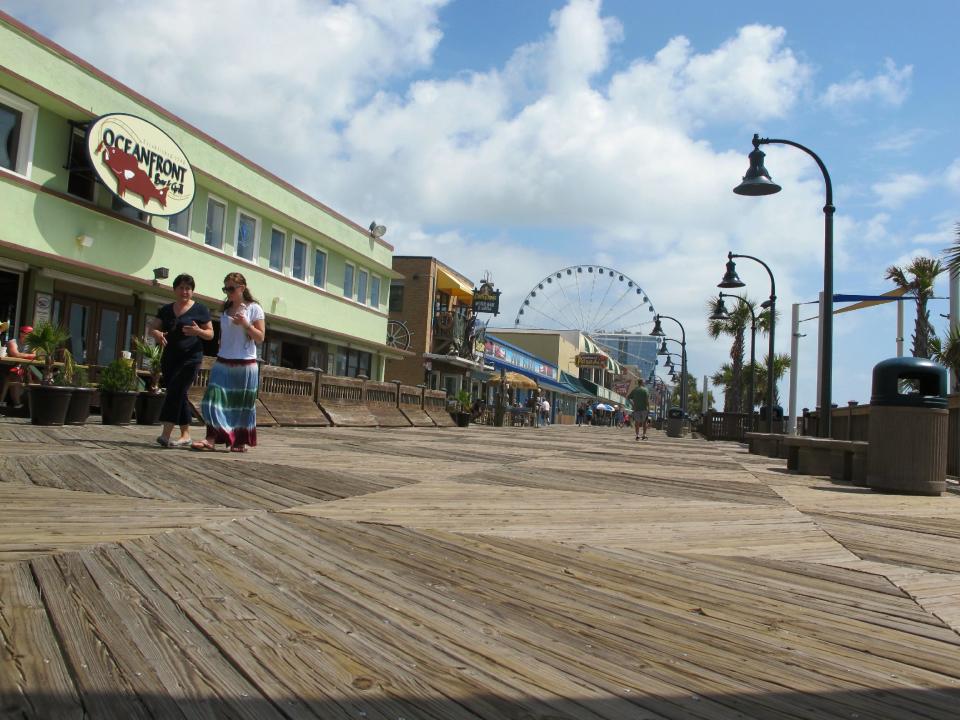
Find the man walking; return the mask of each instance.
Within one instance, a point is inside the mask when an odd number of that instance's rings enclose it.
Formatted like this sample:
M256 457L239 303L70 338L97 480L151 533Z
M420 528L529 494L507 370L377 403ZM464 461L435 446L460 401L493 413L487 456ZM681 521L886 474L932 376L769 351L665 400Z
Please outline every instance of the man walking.
M646 422L648 414L649 404L649 393L644 384L643 379L638 379L638 383L636 387L628 396L633 408L632 418L634 423L635 429L636 440L647 439L646 428Z

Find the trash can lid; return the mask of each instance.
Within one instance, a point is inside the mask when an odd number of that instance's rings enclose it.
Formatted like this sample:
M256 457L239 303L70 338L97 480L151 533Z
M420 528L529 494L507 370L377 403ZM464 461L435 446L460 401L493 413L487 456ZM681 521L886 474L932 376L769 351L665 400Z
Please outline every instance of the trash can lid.
M925 358L900 357L883 360L873 368L872 383L871 405L943 408L947 407L948 377L946 368L931 360Z

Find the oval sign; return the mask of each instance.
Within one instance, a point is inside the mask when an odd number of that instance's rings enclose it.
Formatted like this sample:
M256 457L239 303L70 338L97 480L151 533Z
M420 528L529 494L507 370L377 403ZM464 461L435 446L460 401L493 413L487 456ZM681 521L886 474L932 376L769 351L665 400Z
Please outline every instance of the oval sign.
M170 216L178 214L189 207L194 197L195 183L193 171L184 153L173 139L150 122L135 116L124 114L108 114L92 122L87 131L87 151L91 165L102 182L124 202L138 210L153 215Z

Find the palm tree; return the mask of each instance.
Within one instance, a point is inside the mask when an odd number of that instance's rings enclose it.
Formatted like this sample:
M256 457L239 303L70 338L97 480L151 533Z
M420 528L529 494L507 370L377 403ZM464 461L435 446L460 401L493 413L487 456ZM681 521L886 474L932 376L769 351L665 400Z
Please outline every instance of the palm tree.
M909 265L904 268L893 266L886 269L886 279L891 280L900 288L905 288L916 293L916 314L912 353L914 357L929 358L931 353L930 346L931 339L937 336L931 323L927 303L933 295L935 279L944 269L939 259L920 256L913 259Z
M715 340L724 334L733 338L730 353L731 362L730 367L731 376L729 385L725 385L724 412L741 412L743 401L743 371L745 347L745 333L750 321L750 312L744 303L737 303L735 307L729 309L727 316L722 319L711 319L721 304L721 298L712 298L707 301L708 319L707 330L710 337Z
M952 328L942 342L938 337L931 338L931 355L935 360L948 369L951 376L951 387L955 387L960 380L960 328Z
M779 392L779 383L791 365L791 359L789 355L785 354L775 354L773 363L774 375L774 405L780 405ZM757 369L756 386L759 397L754 399L761 404L766 404L767 371L769 354L763 360L762 364L758 362Z

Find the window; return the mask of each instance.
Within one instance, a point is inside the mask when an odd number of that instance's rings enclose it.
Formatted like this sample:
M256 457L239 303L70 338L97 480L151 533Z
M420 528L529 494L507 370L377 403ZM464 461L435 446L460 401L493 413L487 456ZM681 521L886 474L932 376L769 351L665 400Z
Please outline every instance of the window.
M372 275L370 281L370 304L373 308L378 309L380 302L381 280L378 276Z
M326 277L327 256L325 252L315 248L313 282L316 287L325 287Z
M366 304L367 300L367 290L369 273L366 270L360 269L357 274L357 298L360 303Z
M70 165L67 188L68 193L85 200L94 201L96 188L95 176L87 155L85 134L78 128L71 128L70 135L69 161ZM114 195L112 205L112 209L122 212L122 208L129 207Z
M403 312L404 287L402 281L392 280L391 282L388 309L389 312Z
M355 377L363 375L369 378L371 369L371 361L372 357L370 353L353 349L338 347L336 357L336 374L340 376L351 377Z
M354 275L355 269L353 265L346 263L344 271L344 276L343 293L344 297L352 298L354 294Z
M285 251L285 233L273 227L271 234L271 240L269 260L269 268L279 272L283 272L283 262Z
M295 238L293 243L292 258L292 276L297 279L305 281L306 279L307 246L305 242Z
M218 249L223 249L224 224L226 209L226 203L211 196L208 198L205 234L205 244Z
M32 160L37 112L37 106L17 96L0 89L0 167L13 172L29 177L32 167Z
M190 220L190 207L177 214L169 217L168 226L169 231L186 237L189 236Z
M149 214L145 213L130 205L129 205L116 195L111 195L111 209L121 215L128 218L142 222L149 222Z
M236 255L248 261L254 262L256 257L259 229L259 219L238 209L237 219Z

